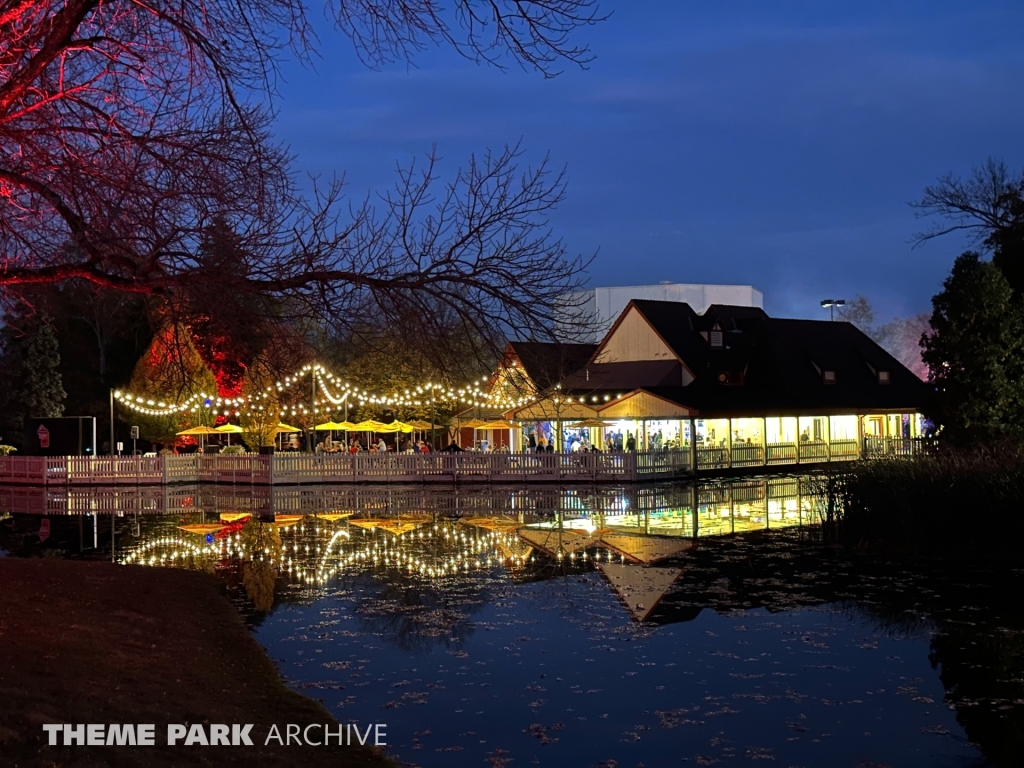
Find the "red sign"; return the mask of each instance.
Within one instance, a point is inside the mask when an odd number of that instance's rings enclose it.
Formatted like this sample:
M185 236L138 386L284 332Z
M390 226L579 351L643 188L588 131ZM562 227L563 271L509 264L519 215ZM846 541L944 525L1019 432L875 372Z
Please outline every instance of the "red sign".
M41 448L49 448L50 444L50 434L48 429L44 426L40 425L37 430L37 434Z

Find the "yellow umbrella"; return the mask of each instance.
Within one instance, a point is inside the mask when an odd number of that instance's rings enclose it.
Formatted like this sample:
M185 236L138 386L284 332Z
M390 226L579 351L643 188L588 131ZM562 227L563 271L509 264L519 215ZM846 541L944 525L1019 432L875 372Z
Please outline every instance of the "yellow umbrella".
M381 428L387 426L382 423L374 420L366 420L353 426L353 431L372 432L380 431Z
M187 435L199 435L220 434L217 430L206 426L198 426L175 433L180 436Z
M476 448L476 430L484 427L487 422L474 418L469 421L461 423L461 428L471 428L474 430L473 443L473 447Z
M200 448L201 450L205 442L203 438L205 435L216 434L221 434L215 429L205 426L198 426L175 433L180 436L198 436Z
M389 424L385 424L376 431L380 433L395 433L399 432L406 433L412 432L414 428L411 424L407 424L399 421L396 421Z
M296 433L301 431L301 429L294 427L281 423L280 422L275 431L279 434L286 433Z
M482 424L477 428L486 430L505 429L514 429L519 428L519 425L505 420L495 420L497 421L487 422Z
M194 524L192 525L178 526L179 529L190 533L195 533L204 535L207 534L216 533L222 530L226 526L215 524Z
M411 426L416 430L430 430L435 428L439 426L422 420L415 420L407 423Z
M322 424L317 425L313 428L317 431L330 431L341 430L345 428L345 427L333 421L329 421Z
M228 445L231 445L230 438L230 434L240 434L244 432L242 428L236 425L230 424L225 424L215 428L216 432L228 435Z
M357 425L351 422L347 421L342 422L338 423L336 429L340 430L349 431L356 431Z

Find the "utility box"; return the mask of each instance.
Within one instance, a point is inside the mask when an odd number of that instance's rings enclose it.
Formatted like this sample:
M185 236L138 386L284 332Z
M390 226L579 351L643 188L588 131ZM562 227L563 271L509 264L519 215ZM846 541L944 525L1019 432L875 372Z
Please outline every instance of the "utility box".
M97 444L96 439L96 417L61 417L59 418L26 418L24 443L19 455L40 456L96 455Z

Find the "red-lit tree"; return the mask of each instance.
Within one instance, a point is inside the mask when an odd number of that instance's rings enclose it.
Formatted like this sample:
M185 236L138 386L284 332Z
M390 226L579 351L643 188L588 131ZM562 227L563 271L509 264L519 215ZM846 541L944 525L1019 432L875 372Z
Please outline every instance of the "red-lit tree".
M514 147L473 162L441 190L430 159L425 169L401 171L397 187L378 204L339 208L340 187L333 183L306 200L290 177L287 153L269 139L270 111L259 105L273 89L276 57L288 48L305 57L311 37L302 0L152 0L0 0L0 298L10 298L19 286L78 278L104 287L187 303L203 317L216 296L280 298L294 316L331 318L343 329L348 319L372 310L385 321L414 319L424 344L438 334L425 314L443 304L483 338L550 332L557 298L576 287L583 261L569 256L547 227L546 214L563 198L562 176L545 165L520 172ZM449 45L470 58L501 64L512 61L551 76L562 62L586 63L589 52L569 39L576 28L598 20L594 0L453 0L446 11L432 0L339 0L329 5L338 26L370 65L408 55L428 44ZM230 223L245 259L226 266L201 257L203 235L216 220Z

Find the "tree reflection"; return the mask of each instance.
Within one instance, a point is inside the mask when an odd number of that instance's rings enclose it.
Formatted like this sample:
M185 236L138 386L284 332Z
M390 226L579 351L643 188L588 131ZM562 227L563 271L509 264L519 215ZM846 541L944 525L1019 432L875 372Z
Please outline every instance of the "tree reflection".
M358 581L363 597L358 601L355 612L364 631L378 634L407 652L424 653L435 647L459 647L476 631L472 619L491 599L491 591L481 573L470 577L455 577L440 581L428 581L393 571L386 574L376 574L376 579L365 578Z
M256 610L262 613L267 613L273 608L275 601L275 590L278 574L278 565L281 560L283 546L280 533L275 525L262 523L251 519L243 525L240 535L243 551L249 553L249 558L243 561L241 578L246 594Z

